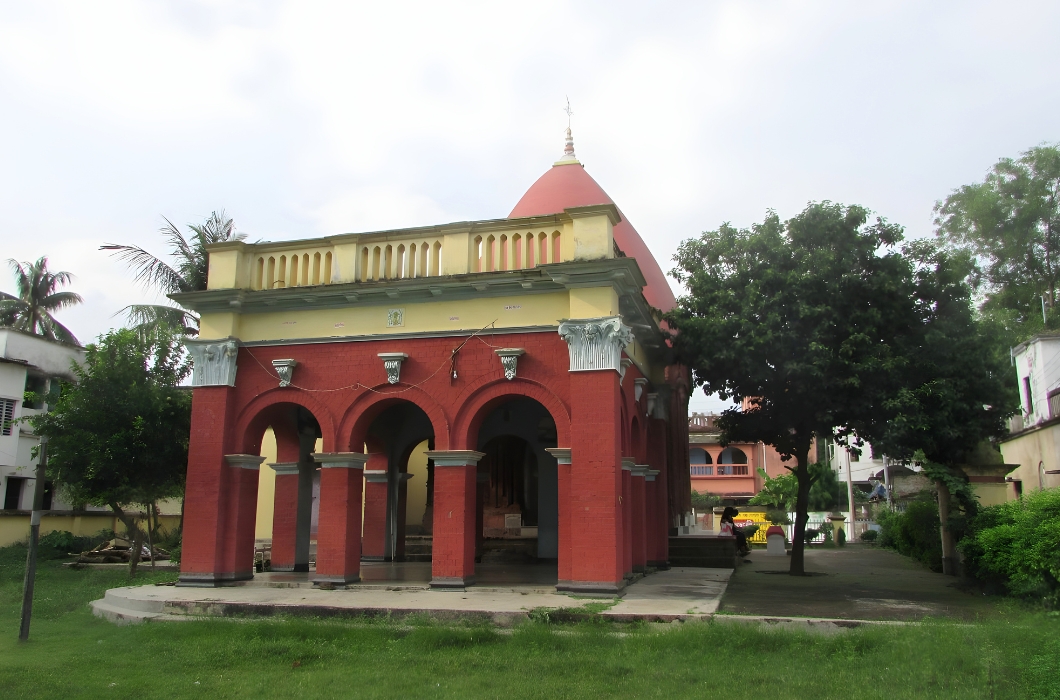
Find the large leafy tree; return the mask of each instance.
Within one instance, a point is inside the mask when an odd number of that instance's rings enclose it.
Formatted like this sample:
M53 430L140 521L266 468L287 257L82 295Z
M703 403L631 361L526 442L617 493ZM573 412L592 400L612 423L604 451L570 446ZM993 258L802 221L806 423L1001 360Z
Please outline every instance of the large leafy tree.
M231 240L242 240L246 235L235 231L233 220L222 210L213 212L201 225L188 225L189 234L187 238L168 218L160 231L170 247L171 264L135 245L105 244L99 249L113 252L114 256L127 263L135 272L134 279L146 288L164 295L206 290L208 278L208 245ZM158 327L165 326L180 329L187 335L198 335L198 316L184 309L172 305L131 305L124 309L135 328L149 334Z
M912 276L909 262L894 248L902 238L900 227L879 219L870 224L867 209L824 202L810 204L801 214L785 222L771 211L763 222L744 230L727 225L682 243L675 258L678 266L672 273L688 290L666 319L677 332L674 345L683 362L691 366L694 384L725 398L746 398L743 410L733 408L723 413L720 422L725 441L763 441L796 463L789 469L797 478L795 530L790 570L796 576L804 573L804 535L811 487L818 477L810 472L809 451L815 438L839 438L865 431L879 416L880 398L896 374L906 370L907 360L890 342L912 326Z
M138 523L125 509L132 504L152 505L159 500L180 495L184 484L190 428L190 393L177 386L191 370L181 351L180 336L163 328L147 338L129 329L111 331L96 343L87 345L84 364L72 367L78 381L65 385L52 410L30 419L37 434L48 436L48 475L66 491L73 501L110 507L130 532L139 533Z
M1017 159L1003 158L990 171L983 182L962 186L935 206L937 233L953 246L974 256L978 263L970 280L983 284L984 310L1003 327L1025 337L1042 328L1042 305L1050 311L1050 326L1056 325L1051 311L1057 307L1060 278L1060 145L1042 145L1026 151Z
M55 319L53 313L83 302L82 297L74 292L60 290L72 281L72 275L66 271L55 272L49 271L47 257L43 256L35 262L20 263L12 259L8 261L15 276L17 295L0 292L0 325L11 327L53 340L76 344L77 340L71 331Z
M917 332L897 337L903 354L915 360L909 363L881 408L887 420L877 422L872 431L872 443L893 458L920 461L928 477L934 481L939 498L944 572L954 573L956 552L949 522L951 496L956 496L960 509L968 513L977 507L960 467L977 459L984 441L1004 435L1004 422L1019 402L1014 383L1010 380L1008 356L989 326L979 322L973 303L973 292L968 282L973 263L965 253L943 250L933 242L921 240L908 244L905 254L914 266Z

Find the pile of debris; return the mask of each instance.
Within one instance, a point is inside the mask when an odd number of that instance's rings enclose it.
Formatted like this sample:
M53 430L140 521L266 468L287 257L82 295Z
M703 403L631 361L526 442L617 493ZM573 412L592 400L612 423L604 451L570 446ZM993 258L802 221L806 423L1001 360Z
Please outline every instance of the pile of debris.
M97 564L102 563L129 563L134 554L133 549L133 542L124 538L116 538L104 542L91 550L77 554L70 554L78 557L76 562ZM154 547L154 561L160 561L169 559L169 552L159 547ZM141 548L139 562L147 562L151 560L151 550L145 543Z

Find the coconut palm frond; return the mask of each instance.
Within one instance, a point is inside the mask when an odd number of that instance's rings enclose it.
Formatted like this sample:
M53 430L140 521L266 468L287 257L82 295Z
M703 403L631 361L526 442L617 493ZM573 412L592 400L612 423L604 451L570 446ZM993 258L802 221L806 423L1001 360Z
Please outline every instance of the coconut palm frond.
M73 292L57 291L61 287L69 284L74 277L68 272L50 272L47 267L47 257L43 256L36 261L21 263L14 260L7 261L15 275L18 296L0 293L0 324L52 339L76 344L77 340L68 329L51 316L50 312L82 303L81 297Z
M44 297L41 301L41 306L50 312L73 306L77 304L83 303L83 299L80 295L73 292L64 291L50 294Z
M162 328L174 329L185 335L198 335L198 317L182 308L162 305L129 305L117 313L125 315L129 323L129 327L136 331L141 338L153 337Z
M74 345L80 345L79 341L69 329L55 319L49 314L46 313L42 315L39 325L42 331L41 335L50 339Z
M123 261L131 268L135 270L134 280L147 289L154 287L159 289L166 293L171 293L189 291L184 280L179 273L160 259L137 246L114 244L105 244L99 249L111 251L113 256Z

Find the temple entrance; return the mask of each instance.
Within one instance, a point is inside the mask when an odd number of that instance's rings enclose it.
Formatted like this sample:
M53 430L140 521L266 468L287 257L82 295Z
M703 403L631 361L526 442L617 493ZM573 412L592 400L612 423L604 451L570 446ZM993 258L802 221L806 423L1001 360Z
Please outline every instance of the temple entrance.
M476 559L484 563L535 563L557 559L558 554L558 490L556 460L546 449L556 447L556 425L548 411L536 401L522 396L498 405L483 420L478 432L478 451L486 454L478 463L478 510Z

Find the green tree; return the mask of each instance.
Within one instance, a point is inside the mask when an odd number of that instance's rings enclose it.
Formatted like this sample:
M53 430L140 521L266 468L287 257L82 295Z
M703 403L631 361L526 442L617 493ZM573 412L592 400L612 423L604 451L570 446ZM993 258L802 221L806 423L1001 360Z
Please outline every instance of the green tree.
M11 327L50 339L74 344L78 344L76 337L63 325L54 318L53 313L83 302L81 295L68 291L60 291L61 287L68 285L73 279L69 272L52 272L48 270L46 255L33 262L20 263L12 259L7 261L15 274L17 297L0 291L0 325Z
M245 234L235 232L234 223L222 210L213 212L201 225L187 225L191 235L186 238L171 221L165 218L166 224L160 231L168 243L174 264L169 264L136 245L106 244L100 247L126 263L135 271L134 279L146 288L166 295L170 294L206 290L209 270L207 245L232 240L244 240ZM124 309L135 328L148 334L161 325L179 329L186 335L197 335L199 319L196 315L182 308L166 305L130 305Z
M1018 404L1015 384L1010 377L1008 357L1002 355L989 326L984 327L977 318L968 277L973 262L964 253L944 250L932 241L914 241L906 247L906 257L913 263L919 332L897 338L902 353L912 359L881 408L888 419L873 426L870 442L893 458L919 461L938 492L941 526L943 571L955 574L956 549L951 530L951 497L957 498L957 509L973 516L976 505L961 466L975 461L984 441L1005 435L1005 421Z
M48 475L68 493L72 501L110 507L131 534L140 532L136 519L124 510L130 505L140 504L152 507L159 500L180 495L184 484L190 428L191 393L177 386L191 370L181 351L180 336L162 328L147 339L128 329L110 331L96 343L87 345L84 364L72 367L78 381L64 386L52 410L30 419L36 433L48 436Z
M880 219L868 224L869 212L861 207L822 202L810 204L800 215L784 222L772 211L763 222L742 230L727 224L680 245L673 274L688 290L666 319L677 332L673 340L679 356L692 370L693 384L726 398L744 399L744 408L725 411L719 421L725 441L758 441L774 446L783 458L794 458L797 465L788 468L797 479L795 528L790 570L795 576L804 574L804 537L811 486L818 478L810 473L808 452L815 437L833 439L856 433L876 420L878 398L894 376L905 370L907 358L893 350L892 338L908 331L912 317L910 264L894 249L902 238L901 229Z
M1052 315L1057 303L1057 287L1060 280L1060 146L1042 145L1026 151L1018 159L1004 158L992 168L983 182L961 187L935 206L937 234L954 247L975 256L978 265L970 270L970 280L985 296L982 310L1021 340L1042 329L1042 304L1050 311L1050 327L1056 322Z
M795 475L790 473L773 478L763 469L759 467L758 472L763 479L763 485L759 492L749 500L749 505L761 505L787 512L794 506L797 493L798 485Z

